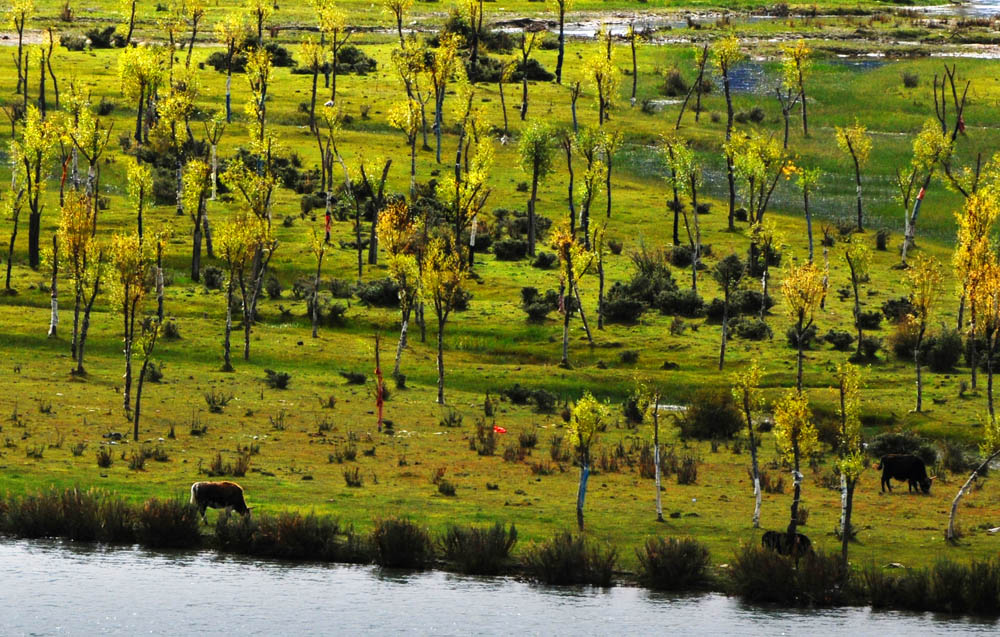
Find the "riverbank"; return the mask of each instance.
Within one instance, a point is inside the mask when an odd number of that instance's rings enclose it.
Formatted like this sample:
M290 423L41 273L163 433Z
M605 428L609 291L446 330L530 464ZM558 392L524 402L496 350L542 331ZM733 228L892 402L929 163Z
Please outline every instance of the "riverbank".
M941 558L929 569L906 569L894 564L842 570L838 555L811 552L795 559L746 543L736 549L731 563L712 565L706 547L691 539L651 538L634 550L640 561L636 572L618 570L617 550L590 537L561 533L544 542L532 543L514 554L518 540L515 526L469 527L451 525L441 537L432 537L425 528L405 518L379 518L370 534L361 534L329 517L291 512L240 517L221 514L209 536L203 534L196 508L185 502L150 500L135 508L114 494L70 489L0 499L0 535L21 538L60 538L76 542L97 542L108 546L137 544L150 549L194 549L209 547L222 554L308 563L322 562L377 565L386 569L440 569L469 575L514 576L549 585L589 585L606 588L619 583L681 594L716 590L751 602L803 607L833 607L863 604L879 608L1000 616L1000 559L995 558L964 564Z

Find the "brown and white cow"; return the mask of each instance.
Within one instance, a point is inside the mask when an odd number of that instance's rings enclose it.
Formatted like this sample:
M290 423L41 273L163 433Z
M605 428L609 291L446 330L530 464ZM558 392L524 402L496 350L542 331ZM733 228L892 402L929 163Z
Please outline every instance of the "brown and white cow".
M206 514L206 508L233 510L242 515L250 515L250 509L245 502L242 487L231 481L219 481L217 482L196 482L192 484L190 503L198 508L203 521L207 523Z

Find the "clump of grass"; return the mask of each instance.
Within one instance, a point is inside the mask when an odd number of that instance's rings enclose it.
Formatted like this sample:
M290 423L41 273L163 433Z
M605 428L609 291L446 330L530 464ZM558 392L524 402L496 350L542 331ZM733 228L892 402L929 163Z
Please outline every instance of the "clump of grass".
M756 545L746 544L736 553L730 572L730 587L732 593L751 603L774 603L786 605L815 607L840 605L850 602L852 589L849 572L844 569L839 555L818 552L808 554L798 560L797 567L795 559Z
M512 523L508 529L498 522L492 527L485 528L477 527L462 527L450 525L441 539L440 544L444 558L453 564L460 573L479 575L497 575L507 572L510 566L510 554L517 541L517 531Z
M496 434L493 426L486 423L485 420L481 418L477 420L476 431L474 437L470 439L470 449L476 451L479 456L491 456L495 454L497 442Z
M411 520L396 518L380 518L375 521L375 526L371 534L371 543L374 550L375 561L379 566L397 568L423 568L435 557L433 544L426 530Z
M688 485L697 483L698 461L694 456L686 455L681 459L676 471L677 484L682 485Z
M113 458L110 447L106 445L101 445L96 452L96 461L99 468L110 468L113 463Z
M226 476L241 477L245 476L249 469L250 465L250 458L251 454L249 450L244 450L237 455L233 462L225 462L222 457L221 453L217 452L211 461L207 472L209 476L213 477L218 476Z
M545 543L533 545L523 555L523 564L529 577L546 584L553 585L587 584L605 587L612 585L614 571L617 560L617 551L611 547L603 547L586 539L582 536L575 536L568 532L561 532Z
M704 545L691 538L649 538L641 549L636 550L639 565L638 576L641 583L646 587L661 590L689 590L703 587L708 581L709 552Z
M129 469L136 471L140 471L145 470L145 466L146 456L141 449L132 449L129 459Z
M454 497L456 494L456 489L455 485L446 479L442 479L442 480L438 482L437 486L439 494L449 497Z
M463 422L463 415L453 408L450 408L445 410L439 422L439 426L445 428L454 428L461 427Z
M536 447L538 441L537 430L538 429L534 428L532 430L521 432L518 437L518 443L521 449L532 449Z
M85 442L78 442L71 446L70 451L74 457L80 457L86 449L87 445Z
M233 394L218 391L213 388L210 391L205 393L204 396L205 401L211 413L222 413L225 408L234 398Z
M266 374L264 382L272 389L287 389L291 379L291 375L286 372L282 372L268 369L264 369Z
M344 479L347 486L353 488L359 488L363 486L363 479L360 473L360 467L355 467L352 469L346 469L343 473Z
M305 515L295 512L284 512L277 515L258 514L252 517L221 515L216 522L214 536L216 546L222 551L255 556L282 559L330 561L358 561L351 547L357 543L352 530L342 528L336 520L327 516L318 516L312 513Z
M194 548L200 544L199 517L197 508L184 500L178 499L161 500L154 498L147 501L137 513L136 522L136 535L141 543L152 548Z
M94 489L85 490L75 487L62 490L56 489L0 500L0 533L27 538L60 537L75 541L97 541L109 543L129 543L134 541L134 509L120 498Z

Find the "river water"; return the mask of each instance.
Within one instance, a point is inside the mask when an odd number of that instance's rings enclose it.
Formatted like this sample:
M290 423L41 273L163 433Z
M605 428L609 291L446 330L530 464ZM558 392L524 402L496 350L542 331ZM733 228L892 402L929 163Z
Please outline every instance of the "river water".
M136 634L200 635L225 634L300 635L304 634L571 635L681 634L686 635L871 635L888 636L996 634L999 626L993 621L891 612L875 612L860 608L803 611L752 607L721 595L671 596L630 587L604 589L543 587L507 578L476 578L437 572L386 572L374 567L331 565L296 565L221 557L206 552L160 553L131 548L105 549L50 542L0 540L0 635L54 635Z

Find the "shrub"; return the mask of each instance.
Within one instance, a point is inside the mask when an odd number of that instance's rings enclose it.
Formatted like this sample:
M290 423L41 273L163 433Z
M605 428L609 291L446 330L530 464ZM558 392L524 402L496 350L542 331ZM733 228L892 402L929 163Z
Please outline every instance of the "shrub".
M823 336L823 340L831 345L835 349L841 351L848 351L855 340L855 337L849 332L842 330L831 329Z
M619 353L618 357L621 364L633 365L637 363L639 359L639 352L636 350L624 350Z
M350 528L342 529L337 521L329 517L312 514L303 515L297 512L284 512L274 516L260 514L252 516L219 515L215 528L215 544L220 551L271 558L347 562L368 561L364 557L358 558L364 552L359 550L360 540Z
M366 376L364 373L348 371L340 371L339 373L347 382L347 384L354 385L363 385L366 381Z
M759 315L762 305L766 314L775 304L774 300L770 295L764 296L762 292L755 290L737 290L732 296L731 302L735 307L737 312L752 315Z
M889 232L883 229L877 231L876 236L876 249L880 251L886 251L888 248Z
M701 316L704 311L705 304L703 299L696 291L689 288L681 290L667 290L658 295L656 299L656 306L663 314L687 317L691 318Z
M197 508L184 500L179 499L161 500L154 498L147 501L138 512L136 523L137 537L142 544L155 548L194 548L200 544L199 517Z
M202 271L202 282L205 288L209 290L217 290L221 289L224 283L225 274L221 268L214 266L206 266Z
M719 439L728 439L743 428L742 415L730 391L722 388L703 388L694 393L687 409L675 419L683 437L702 440Z
M437 483L438 491L440 494L445 496L452 497L456 495L456 488L453 483L445 479L442 479Z
M908 297L898 297L900 298L887 300L882 306L882 311L888 321L895 323L903 321L906 317L912 313L914 309L912 303Z
M283 286L278 278L272 274L265 280L265 290L268 296L272 300L280 299L283 290Z
M698 461L694 456L686 455L681 460L677 468L676 473L677 484L682 485L689 485L697 483Z
M646 304L638 298L629 294L628 288L620 282L615 282L606 295L602 309L603 316L608 323L635 323L646 309Z
M287 389L289 383L291 378L290 374L286 372L281 372L268 369L265 369L265 382L267 386L273 389Z
M528 577L546 584L555 585L587 584L606 587L611 585L615 566L617 562L617 554L614 548L604 548L587 540L582 536L575 536L568 532L561 532L543 544L530 546L523 556L524 566Z
M624 247L622 241L616 238L609 238L605 241L610 252L614 255L620 255Z
M906 88L916 88L919 84L919 76L917 73L906 71L904 71L901 76L903 85Z
M667 97L677 97L686 95L690 87L685 80L678 69L674 67L664 75L664 81L660 92Z
M521 289L521 295L522 301L521 306L527 315L530 322L542 322L547 318L548 314L558 309L559 301L559 293L555 290L548 290L543 296L535 287L525 287Z
M523 259L527 256L528 250L528 245L527 241L511 238L507 238L494 242L492 248L496 259L500 261L514 261Z
M85 51L87 44L87 37L79 33L65 33L60 35L59 39L59 43L69 51Z
M914 355L918 334L918 329L917 325L909 321L904 321L897 324L893 332L889 335L888 339L890 348L894 355L901 360L912 362L914 359ZM926 338L923 346L925 358L927 343Z
M686 591L704 586L708 580L709 554L708 549L698 541L688 538L681 539L671 538L649 538L641 549L635 550L639 562L638 577L640 582L648 588L660 590L675 590Z
M958 331L945 329L927 339L922 352L925 362L933 372L947 372L952 370L959 361L963 350L962 338Z
M424 567L433 559L434 553L433 545L426 530L410 520L398 518L380 518L375 521L375 526L371 533L371 543L375 553L374 557L375 563L382 567L419 569Z
M117 26L108 26L103 28L96 27L88 30L84 33L90 41L91 49L105 49L112 48L114 44L115 34Z
M929 466L937 464L937 451L931 443L912 431L883 432L875 437L868 443L867 451L872 457L877 459L890 454L912 454L920 458Z
M803 349L810 349L812 343L816 338L818 330L814 323L806 328L801 336ZM799 335L795 325L791 325L786 331L786 338L789 347L797 349L799 342Z
M96 452L96 459L98 467L103 468L110 468L113 463L113 458L110 446L105 445L101 445Z
M509 570L510 554L517 541L517 532L513 523L508 529L498 522L490 528L449 526L440 542L444 558L454 564L459 572L477 575L499 575Z
M827 606L846 603L849 587L848 574L842 568L839 555L809 554L800 559L797 567L794 559L754 544L746 544L736 553L730 572L730 580L732 591L746 602L806 606Z
M773 337L773 333L767 322L756 318L738 317L730 321L730 330L736 337L753 341L759 341L768 340Z
M866 336L862 338L860 345L862 359L871 360L875 358L883 343L881 338Z
M548 270L555 266L558 259L556 255L548 252L540 251L537 254L531 265L536 268Z
M857 321L858 325L863 329L868 330L875 330L881 327L882 313L878 311L871 311L867 312L863 311L858 314Z
M211 388L210 391L205 393L204 396L205 401L209 409L210 413L222 413L223 409L235 398L232 394L221 392L222 391L217 392L215 388Z
M484 420L480 419L477 423L475 436L470 441L470 447L477 452L478 456L494 456L497 443L496 434L493 426L487 424Z
M399 304L399 287L395 280L387 277L387 278L373 280L361 284L356 288L355 292L362 304L373 307L396 308Z
M532 449L536 447L538 439L537 434L537 429L530 430L521 432L518 437L518 446L522 449Z

